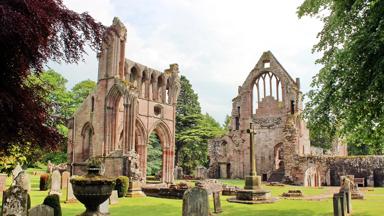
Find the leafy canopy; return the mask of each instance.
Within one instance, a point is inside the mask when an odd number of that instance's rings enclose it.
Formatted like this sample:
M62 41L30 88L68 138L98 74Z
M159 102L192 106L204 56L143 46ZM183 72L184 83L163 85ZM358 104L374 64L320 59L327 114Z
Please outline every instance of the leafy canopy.
M315 16L320 17L324 24L322 31L318 34L319 41L312 50L324 54L316 61L324 66L314 78L312 85L313 89L308 94L310 101L306 106L305 115L308 119L312 137L324 140L329 147L329 142L335 137L342 137L349 145L350 154L382 154L384 146L384 44L384 1L372 0L306 0L298 9L298 16Z
M77 62L81 59L87 45L96 50L100 49L103 33L105 28L86 13L79 14L66 8L60 0L47 0L43 1L27 0L2 0L0 4L0 69L0 151L7 152L9 146L15 144L54 148L62 138L57 129L45 123L50 119L49 112L51 105L42 99L41 88L37 85L28 85L25 81L33 70L38 75L46 62L50 59L60 62L73 63Z

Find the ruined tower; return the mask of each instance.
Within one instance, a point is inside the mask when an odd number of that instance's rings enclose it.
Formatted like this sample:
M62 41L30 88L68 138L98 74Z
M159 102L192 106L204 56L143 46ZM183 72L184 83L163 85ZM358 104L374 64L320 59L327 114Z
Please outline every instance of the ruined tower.
M84 173L85 161L91 157L98 157L103 160L105 167L105 174L111 176L128 175L127 160L128 155L134 152L138 155L138 165L141 177L145 180L147 159L147 145L149 136L153 131L159 137L162 149L162 170L160 174L162 182L173 182L173 176L175 148L175 116L177 99L180 89L179 70L177 64L171 64L169 69L161 72L125 58L125 47L127 31L119 19L115 18L112 25L105 32L101 51L98 55L99 65L97 87L85 100L76 112L70 122L68 134L68 156L71 166L72 174L79 174Z

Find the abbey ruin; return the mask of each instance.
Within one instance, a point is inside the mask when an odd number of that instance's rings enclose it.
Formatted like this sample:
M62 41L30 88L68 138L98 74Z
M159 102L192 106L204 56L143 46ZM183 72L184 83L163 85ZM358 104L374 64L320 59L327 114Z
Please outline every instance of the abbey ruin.
M263 53L261 57L244 82L238 89L238 94L232 101L231 125L227 134L220 138L211 140L209 144L210 167L209 172L210 178L244 178L250 169L249 154L249 135L247 131L251 122L256 132L254 143L257 168L257 173L261 176L263 181L288 183L307 186L340 185L340 175L352 175L365 179L367 185L383 185L384 173L381 168L384 164L384 157L377 156L347 157L347 146L339 141L335 141L332 150L327 152L320 148L310 147L309 132L301 116L303 108L302 95L299 78L293 79L278 61L271 52L267 51Z
M238 89L238 95L232 100L231 125L227 134L222 137L209 141L209 178L244 178L250 169L249 154L249 136L247 130L252 122L255 132L255 155L257 166L257 173L261 176L263 181L278 182L308 186L340 185L340 176L351 175L364 179L366 185L384 186L383 156L367 156L351 157L347 156L347 146L335 141L331 152L310 146L309 132L302 118L303 104L299 78L293 79L271 52L267 50L261 57L244 82ZM84 173L87 159L95 157L102 159L106 175L113 176L125 175L138 182L145 183L147 174L147 147L150 134L156 133L160 141L162 152L162 163L159 175L162 183L173 183L175 164L175 137L176 103L181 88L178 65L173 64L162 72L125 58L125 47L127 31L123 24L116 17L112 25L106 30L101 51L98 56L99 64L97 88L86 99L69 122L68 141L68 157L72 175Z
M112 176L126 175L139 181L145 181L147 157L147 145L149 136L153 131L158 135L162 148L162 163L161 182L173 182L175 145L175 117L176 103L180 88L178 64L172 64L163 73L125 58L125 46L127 31L123 24L116 17L112 25L107 30L104 37L102 49L98 56L99 63L98 80L96 90L88 96L69 123L68 156L73 174L79 174L84 173L87 159L94 157L102 158L105 168L105 175Z

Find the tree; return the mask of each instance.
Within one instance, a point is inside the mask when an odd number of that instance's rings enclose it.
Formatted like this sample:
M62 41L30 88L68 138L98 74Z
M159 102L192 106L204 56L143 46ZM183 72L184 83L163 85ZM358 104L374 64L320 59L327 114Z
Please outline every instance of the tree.
M201 110L200 104L198 100L198 95L194 91L189 81L183 74L180 78L181 88L179 96L177 101L176 114L176 164L180 163L179 162L179 154L181 149L185 143L183 140L178 139L177 134L182 134L186 130L193 127L197 124Z
M77 109L87 97L96 87L96 82L88 79L76 84L72 89L73 102L72 106L72 110L71 117Z
M190 174L198 165L204 166L208 166L208 140L217 137L222 136L225 132L225 131L216 120L215 120L208 114L202 115L194 115L190 116L196 124L192 127L186 129L181 132L176 134L176 139L184 144L180 150L180 165L182 166L185 173Z
M228 131L228 130L231 125L231 121L232 117L228 115L226 115L224 123L222 127L224 128L224 130Z
M28 146L39 146L53 148L62 138L57 129L46 124L49 117L50 104L43 100L39 86L31 84L26 84L26 80L32 71L38 76L43 66L49 59L59 62L74 63L80 60L88 43L95 51L100 49L104 27L99 23L95 22L93 18L86 13L79 14L66 8L60 0L37 1L33 0L5 0L0 2L0 45L1 49L0 56L0 130L0 150L6 153L11 145Z
M147 146L147 176L151 175L156 176L159 172L161 170L162 160L162 149L161 145L160 140L156 133L151 133L151 134L149 138L149 142Z
M39 88L41 98L46 104L50 104L47 111L49 117L45 123L50 126L57 129L61 135L65 137L67 132L66 125L66 120L70 118L73 113L71 107L72 102L73 104L73 97L70 91L67 90L66 85L68 81L60 74L51 69L38 74L33 73L32 75L28 77L27 82L34 86L38 86Z
M315 45L313 50L322 53L322 57L316 61L323 66L312 82L312 89L308 94L310 101L306 105L305 116L308 120L313 136L323 138L327 143L337 137L342 137L350 147L351 153L383 154L384 144L384 34L384 1L370 0L365 1L359 0L342 1L338 0L306 0L298 9L298 16L319 16L324 23L322 31L318 34L319 42Z
M189 174L199 165L208 166L208 140L215 137L222 135L224 132L219 123L210 116L208 114L202 115L200 104L198 100L198 96L194 91L189 81L185 76L181 76L181 91L177 102L176 117L176 164L182 167L185 173Z

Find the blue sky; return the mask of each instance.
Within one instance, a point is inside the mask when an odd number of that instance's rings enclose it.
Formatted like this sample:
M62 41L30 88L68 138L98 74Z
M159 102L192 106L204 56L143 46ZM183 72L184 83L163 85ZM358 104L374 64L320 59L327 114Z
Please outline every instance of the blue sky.
M231 99L237 95L237 87L242 84L264 51L271 50L275 56L292 76L301 78L302 91L307 93L312 78L318 71L320 67L313 62L320 56L311 53L312 47L317 41L316 35L322 29L322 24L317 19L305 17L301 19L297 18L296 11L302 0L188 0L64 0L64 4L69 8L78 12L87 11L97 20L108 26L116 15L126 26L128 30L127 36L126 57L132 60L162 71L173 63L178 63L181 73L190 80L199 97L203 112L207 112L220 122L224 121L225 115L231 113ZM61 65L49 62L48 66L61 73L69 82L68 88L85 79L97 80L97 62L95 53L89 51L83 62L77 65Z

